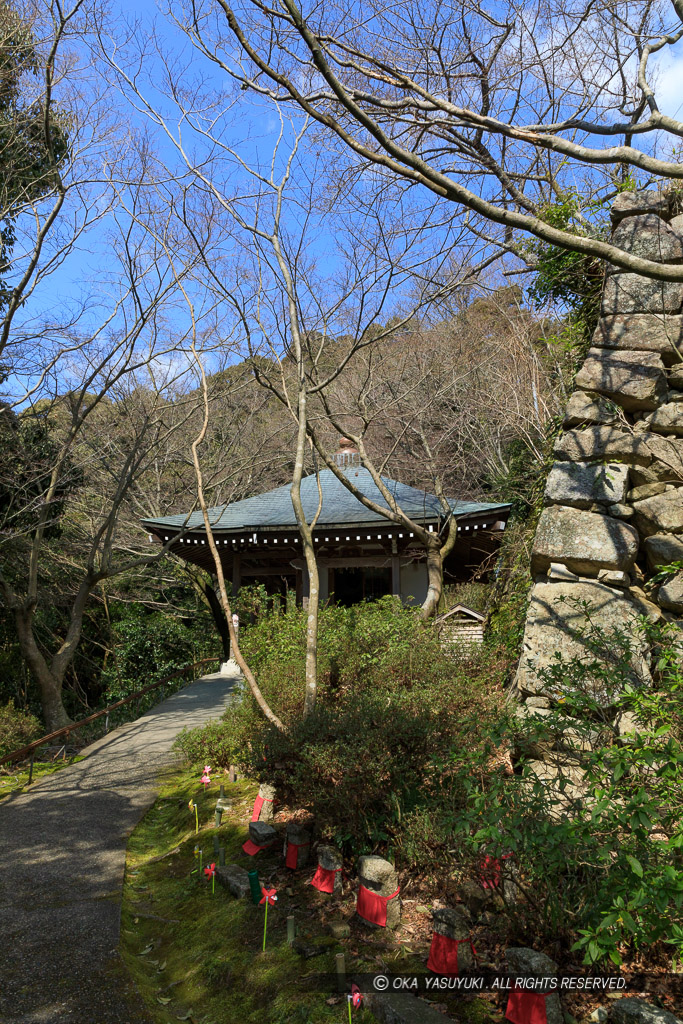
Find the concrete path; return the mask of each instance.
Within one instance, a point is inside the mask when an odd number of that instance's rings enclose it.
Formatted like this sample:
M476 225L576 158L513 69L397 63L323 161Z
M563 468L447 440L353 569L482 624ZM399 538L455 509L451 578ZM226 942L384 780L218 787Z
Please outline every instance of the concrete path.
M183 726L193 727L221 714L230 700L237 676L207 676L181 690L137 720L88 747L85 759L36 784L31 790L0 802L0 1024L148 1024L149 1018L119 956L120 908L127 837L155 799L157 773L176 758L170 747Z

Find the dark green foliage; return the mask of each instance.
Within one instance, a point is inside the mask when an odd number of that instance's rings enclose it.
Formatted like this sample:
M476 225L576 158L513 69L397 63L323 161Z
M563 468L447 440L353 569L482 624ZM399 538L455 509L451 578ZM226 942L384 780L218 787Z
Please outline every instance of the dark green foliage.
M208 614L197 614L185 620L160 612L150 612L140 604L127 605L125 612L112 625L110 636L114 654L102 671L101 680L103 691L101 702L108 703L122 698L154 681L164 675L201 659L218 653L219 644Z
M560 303L568 309L574 318L592 329L597 321L604 274L604 262L598 258L540 241L526 242L526 251L533 259L535 278L529 290L529 296L538 308L550 301ZM604 207L599 203L589 210L581 209L581 198L575 193L570 192L561 200L546 207L540 215L545 222L558 229L569 231L573 235L589 235L593 237L604 237L608 232L608 221ZM587 214L591 219L589 228L585 219ZM582 218L577 217L580 211Z
M65 677L64 703L70 717L77 719L87 716L91 711L122 698L173 671L206 657L220 656L220 642L208 613L189 608L185 617L150 610L140 603L112 603L108 606L111 620L100 602L94 602L86 611L83 639ZM41 706L36 686L23 665L10 612L0 608L0 702L14 698L18 704L39 715ZM41 649L49 650L66 628L68 608L64 609L58 599L39 608L36 617L36 639ZM122 721L128 720L135 707L117 713ZM143 707L152 706L158 699L158 695L149 695ZM180 679L177 686L185 685Z
M321 627L323 682L318 710L305 724L298 721L304 682L300 651L305 619L300 612L262 621L244 639L269 699L292 726L291 739L276 733L255 710L249 695L219 723L181 736L180 746L197 765L236 763L253 777L274 783L284 798L315 813L318 831L353 855L373 850L394 858L398 867L432 875L440 893L456 899L460 883L480 877L482 855L514 855L503 862L502 922L510 944L560 943L567 954L572 947L589 963L623 962L658 943L668 945L673 958L683 955L683 775L680 634L673 626L654 627L644 621L637 637L593 627L589 614L582 635L589 652L581 661L558 658L545 680L558 699L552 715L516 724L514 710L503 713L499 685L510 662L486 647L469 662L449 660L436 646L431 630L387 600L363 607L325 610ZM550 750L569 727L583 737L574 755L585 774L586 795L571 818L546 786L531 782L521 773L525 752L537 759L539 744ZM654 681L648 689L629 683L629 665L636 649L649 654ZM612 724L617 713L627 711L636 716L637 731L625 739ZM512 739L521 760L512 774L507 751ZM607 711L595 696L610 693Z
M52 435L47 410L42 413L28 413L18 418L9 408L0 405L0 520L3 536L3 550L9 544L14 546L13 558L20 553L16 546L21 537L40 525L44 526L47 541L61 535L60 521L67 497L83 484L84 475L82 469L74 467L72 459L64 464L54 496L45 520L45 494L49 488L51 474L58 457L59 445Z
M509 442L504 449L505 468L501 468L496 475L489 475L486 481L487 488L497 501L511 502L511 518L515 521L522 521L528 517L533 509L539 486L543 489L545 482L546 468L539 464L538 456L530 448L524 439L518 438Z
M590 651L585 658L568 660L558 655L557 662L546 674L546 683L558 696L553 714L525 722L518 744L533 755L541 743L548 749L571 727L582 737L573 756L584 773L586 792L572 816L563 813L563 804L541 784L489 770L482 747L457 752L450 765L462 789L445 812L450 818L454 847L460 847L463 861L474 864L484 848L494 856L511 851L518 869L518 902L506 902L514 941L530 942L535 935L579 950L586 964L611 960L616 965L657 942L666 943L675 961L683 956L683 929L679 924L683 907L683 721L681 698L680 632L674 626L655 626L643 621L639 635L631 638L618 630L605 631L591 624L589 614L582 635ZM651 653L654 682L651 688L636 687L628 681L631 658L645 647ZM623 711L633 715L638 725L629 737L620 737L612 722ZM491 737L494 746L506 735L500 727ZM595 693L610 694L607 711Z
M11 699L7 704L0 704L0 758L40 737L43 733L43 729L39 720L33 715L16 707Z

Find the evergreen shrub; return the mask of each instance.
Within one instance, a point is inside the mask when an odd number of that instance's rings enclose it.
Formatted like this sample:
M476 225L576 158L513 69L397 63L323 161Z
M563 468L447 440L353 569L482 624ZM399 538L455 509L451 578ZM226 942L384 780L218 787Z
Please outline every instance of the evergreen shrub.
M404 609L391 597L348 608L328 607L321 610L319 638L319 685L316 712L302 722L305 669L305 613L299 609L263 619L243 632L242 650L271 706L291 730L286 737L266 722L246 687L243 700L228 711L220 724L183 733L178 742L193 764L236 765L253 778L272 783L290 803L311 809L323 834L351 852L400 850L404 861L438 862L443 856L443 838L437 825L426 832L419 811L439 808L445 782L437 765L460 747L473 744L487 721L494 721L500 707L500 682L509 664L487 648L468 647L455 654L442 650L432 624L421 623L417 611ZM478 723L475 734L466 715L476 706ZM416 825L416 835L408 835L413 814Z
M30 743L45 733L42 724L34 715L15 707L14 700L0 706L0 758Z

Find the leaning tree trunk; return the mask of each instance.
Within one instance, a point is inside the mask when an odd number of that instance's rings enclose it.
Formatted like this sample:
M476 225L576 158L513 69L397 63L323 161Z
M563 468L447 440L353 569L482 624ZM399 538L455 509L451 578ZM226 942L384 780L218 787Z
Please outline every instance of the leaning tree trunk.
M433 540L430 535L427 546L428 591L421 608L421 619L427 620L436 614L441 596L443 583L443 560L440 540L436 534Z
M230 659L231 655L230 638L228 624L219 599L213 587L209 584L203 584L203 590L206 598L216 627L220 637L223 650L223 656L226 661Z
M47 732L53 732L73 722L63 705L62 694L63 679L55 675L50 669L45 659L38 648L33 635L32 624L33 614L20 608L15 610L15 621L22 654L39 689L44 721Z

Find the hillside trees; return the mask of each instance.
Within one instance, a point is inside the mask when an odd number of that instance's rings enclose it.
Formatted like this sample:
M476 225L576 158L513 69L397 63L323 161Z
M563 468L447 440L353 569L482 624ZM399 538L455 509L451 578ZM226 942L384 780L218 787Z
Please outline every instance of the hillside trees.
M367 449L389 475L413 486L422 486L461 498L478 497L490 490L499 498L501 481L509 475L509 446L521 444L535 462L542 460L542 449L551 420L560 412L563 400L562 385L566 371L564 360L547 338L552 326L525 307L521 288L506 286L487 289L481 288L442 318L416 320L397 335L359 354L329 395L328 410L342 432L361 431Z
M163 350L152 338L151 352L137 352L134 338L117 334L105 344L81 344L80 358L74 369L80 380L76 388L27 405L8 429L13 433L12 461L4 466L2 489L6 497L0 542L0 590L6 610L12 615L22 654L40 691L44 717L49 730L68 723L62 700L63 679L81 640L84 612L94 590L105 580L151 558L148 551L141 551L139 542L121 549L117 530L120 511L161 448L167 449L182 420L182 411L168 401L166 389L148 385L142 392L134 378ZM36 617L40 607L56 605L66 611L63 629L47 644L38 640Z
M302 513L298 496L309 435L320 460L335 473L339 470L329 452L330 424L342 429L328 398L361 352L374 351L383 338L395 339L418 311L431 305L430 316L450 296L474 287L483 268L497 258L461 224L449 223L436 233L423 223L422 210L404 202L402 193L380 176L357 183L357 189L330 193L328 176L320 180L316 161L311 159L310 127L296 120L289 124L282 113L270 152L232 141L244 101L214 84L215 68L202 80L190 81L167 56L159 81L145 82L142 52L111 62L125 91L175 147L183 166L192 175L201 201L176 202L192 238L208 233L193 229L194 218L225 224L219 247L212 243L197 249L206 271L207 287L233 309L242 326L257 380L278 397L297 423L298 435L292 496L302 538L309 582L310 655L313 666L317 577L311 529ZM443 560L455 541L457 525L443 488L443 474L431 454L422 464L431 468L424 476L442 501L446 535L438 536L407 517L382 480L381 460L375 463L360 434L351 434L386 504L370 502L342 472L338 477L369 509L411 530L428 551L430 587L423 614L432 615L440 598ZM199 35L191 23L181 23L197 52L224 73L220 36L210 37L210 18ZM225 264L226 236L243 249L241 276ZM335 253L317 251L317 235L322 230L336 233ZM173 113L154 96L162 88ZM264 352L269 358L263 370L258 363ZM182 137L175 129L175 123L183 123Z

